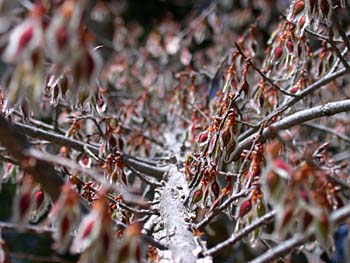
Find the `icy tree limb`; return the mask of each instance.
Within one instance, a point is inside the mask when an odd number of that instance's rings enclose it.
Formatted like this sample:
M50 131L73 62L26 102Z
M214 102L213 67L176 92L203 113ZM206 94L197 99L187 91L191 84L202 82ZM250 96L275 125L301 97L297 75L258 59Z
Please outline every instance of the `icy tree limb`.
M13 126L20 132L31 137L43 140L45 140L60 146L65 146L81 152L89 151L96 155L100 154L99 153L99 145L94 145L85 143L65 136L51 131L47 131L40 128L31 126L18 122L14 122ZM160 167L143 162L141 158L135 158L131 156L124 154L122 159L127 167L132 167L137 170L150 176L152 176L158 179L161 179L164 173L168 168L166 167Z
M274 123L270 126L264 129L260 138L260 141L263 142L275 136L278 131L287 129L305 122L322 117L334 115L339 113L344 112L350 111L350 100L343 100L329 103L308 109L297 112ZM252 135L240 142L235 150L233 154L233 160L237 160L244 149L248 149L254 141L255 134Z
M188 193L187 183L183 174L178 170L176 166L171 166L165 177L166 182L160 197L160 214L163 219L164 225L168 239L169 245L172 255L173 262L186 263L201 262L197 260L197 255L202 250L199 244L195 242L195 238L190 228L191 217L186 208L183 204L185 199L186 193ZM211 258L207 257L205 262L211 262ZM201 259L203 263L204 259Z
M61 189L64 183L63 179L54 168L54 166L50 163L32 158L27 152L32 148L30 144L27 140L25 136L18 132L17 129L6 120L3 115L0 114L0 144L4 146L9 153L17 160L18 160L24 170L32 174L36 181L41 184L44 190L49 194L53 201L56 201L60 195Z
M263 254L249 262L252 263L265 263L272 262L277 259L289 253L294 249L306 243L308 239L312 236L312 233L300 233L287 240L282 242L274 248L270 249ZM350 214L350 205L347 205L333 212L330 217L331 224L336 224L340 223L349 218Z

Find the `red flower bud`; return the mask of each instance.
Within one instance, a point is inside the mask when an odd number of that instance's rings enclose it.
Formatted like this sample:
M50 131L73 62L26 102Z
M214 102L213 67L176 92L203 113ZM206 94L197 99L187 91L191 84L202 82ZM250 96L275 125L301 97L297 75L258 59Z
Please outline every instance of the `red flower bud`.
M290 93L294 94L299 90L299 86L297 85L293 86L289 91Z
M70 226L71 225L70 222L69 218L66 216L64 216L60 223L60 236L62 240L64 239L69 232Z
M304 0L299 0L301 1L297 1L294 5L293 8L292 15L295 16L300 13L300 12L304 10L305 5Z
M279 60L283 53L283 48L280 46L279 46L275 49L274 54L274 56L275 60Z
M215 181L214 181L211 186L211 189L216 198L218 198L220 193L220 188L217 182Z
M59 49L63 49L63 48L66 44L68 41L68 31L66 27L65 26L61 26L56 32L56 36L57 46Z
M251 199L250 199L243 201L239 209L239 213L238 216L241 217L245 216L248 212L249 213L252 207L252 204Z
M287 46L288 51L292 53L294 50L294 43L290 40L289 39L286 43L286 48Z
M298 21L298 27L301 28L304 26L305 22L305 16L304 15L300 17Z
M200 144L205 142L206 140L207 142L208 136L208 132L205 132L201 134L200 135L198 139L198 143Z
M43 190L39 189L41 190L36 191L34 194L35 205L35 209L39 209L39 208L43 202L44 200L44 194Z
M24 218L31 208L32 203L32 199L31 194L32 193L28 192L22 195L19 201L19 209L20 209L19 214L21 221Z
M30 26L23 32L19 39L18 47L17 52L21 52L21 50L25 48L28 44L29 43L33 36L34 29L33 26Z
M92 231L95 224L95 221L90 221L85 227L83 230L82 237L82 239L84 239L89 236Z

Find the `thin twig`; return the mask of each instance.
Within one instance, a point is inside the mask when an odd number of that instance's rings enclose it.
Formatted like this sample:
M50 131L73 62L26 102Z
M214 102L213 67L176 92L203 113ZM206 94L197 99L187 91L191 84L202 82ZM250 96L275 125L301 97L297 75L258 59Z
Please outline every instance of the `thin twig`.
M277 132L303 123L314 119L326 116L330 116L339 113L343 112L350 111L350 100L344 100L342 101L332 102L323 105L308 109L300 111L289 116L279 121L264 129L260 140L265 141L273 136ZM251 145L255 138L254 134L239 143L233 155L233 160L237 160L244 149L248 149Z
M238 51L247 61L258 73L263 79L269 83L276 89L282 93L289 96L294 97L299 97L299 95L290 93L286 90L285 90L280 87L274 82L264 73L255 65L251 58L246 56L237 42L235 42L235 45Z
M303 123L305 124L301 124L305 126L311 127L320 131L322 131L330 134L335 136L340 139L346 142L346 143L350 143L350 138L346 136L345 135L338 132L334 129L314 123Z
M59 165L70 169L75 170L87 175L88 176L108 189L112 189L116 191L117 191L121 190L117 186L116 184L112 184L108 182L107 181L103 176L102 173L92 168L86 168L67 158L62 157L54 155L52 155L49 153L45 152L45 153L36 149L30 149L28 153L30 154L28 155L35 157L36 159L48 162L52 164Z
M334 35L332 28L329 28L329 37L328 41L331 46L333 47L333 49L340 60L344 66L345 68L350 69L349 63L348 63L335 43L333 39Z
M146 178L148 177L147 175L142 173L138 171L132 167L129 167L130 170L138 177L144 182L147 184L148 184L154 187L160 187L163 185L160 182L153 180L150 178Z
M82 152L90 151L97 156L99 153L99 145L88 144L71 138L68 138L63 135L58 134L54 132L47 131L18 122L14 122L13 125L15 129L22 133L32 137L40 139L49 141L53 143L61 146L65 146L76 150ZM126 154L123 154L123 161L127 167L131 166L140 171L148 175L153 176L158 178L162 178L163 174L167 169L167 167L159 167L142 162L141 158L137 158L130 156Z
M245 236L252 232L259 227L267 223L275 216L276 212L277 211L272 211L254 221L246 227L239 232L237 233L233 233L230 238L218 244L214 247L209 249L206 252L202 253L206 256L212 256L218 253L222 250L229 246L235 245L234 244L238 241L239 241Z
M289 253L294 249L299 246L305 243L312 235L312 233L300 233L285 241L284 241L275 247L269 250L263 254L249 262L252 263L264 263L273 262L277 258ZM349 218L350 212L350 205L347 205L333 212L330 217L330 224L337 224Z
M341 37L344 43L348 50L350 50L350 42L346 35L346 34L341 26L335 13L333 13L333 22L335 25L337 29L337 30Z
M299 92L299 97L295 97L291 98L263 119L256 124L257 127L260 127L262 123L263 123L272 118L275 116L279 115L285 111L305 97L313 92L318 89L334 80L343 76L350 72L350 70L346 68L343 68L331 74L328 74L324 77L316 81L303 90L300 94ZM258 130L258 128L252 128L247 131L239 136L238 139L240 142Z
M231 195L228 199L223 202L218 208L214 210L201 221L194 226L194 228L198 229L202 228L212 221L211 220L221 212L227 208L228 208L231 203L235 201L241 197L245 196L249 193L250 189L248 189L236 194Z

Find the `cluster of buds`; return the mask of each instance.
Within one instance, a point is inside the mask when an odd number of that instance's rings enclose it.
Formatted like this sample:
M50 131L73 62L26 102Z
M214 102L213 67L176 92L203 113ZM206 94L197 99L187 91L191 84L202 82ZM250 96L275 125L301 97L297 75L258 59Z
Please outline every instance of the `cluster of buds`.
M272 69L275 68L283 71L283 78L294 75L300 68L304 68L307 62L311 56L311 53L306 37L300 36L296 33L296 27L294 24L284 21L280 23L280 24L275 34L274 40L271 46L266 50L270 55L267 61L266 68Z
M123 154L119 152L114 153L116 154L109 154L106 159L106 160L102 166L102 169L104 169L106 178L112 183L117 183L115 182L121 183L125 185L127 182L126 176L124 171Z
M28 174L24 174L19 187L17 191L16 197L13 206L13 218L12 220L20 225L22 225L30 221L34 223L40 220L42 217L48 210L49 201L48 198L44 192L40 187L34 180L32 176Z
M291 87L289 91L290 93L295 94L305 89L309 83L309 80L305 73L305 71L302 71L299 78L296 82L294 86Z
M317 72L319 76L322 76L328 73L336 62L336 56L333 49L328 47L326 42L325 40L322 44L321 52L318 55L319 63L318 68L318 72Z
M321 23L325 23L328 27L332 24L332 20L333 10L334 6L338 4L338 1L328 0L294 0L291 4L288 14L287 19L293 23L297 24L297 31L299 35L303 35L306 27L310 25L313 30L315 30L319 27ZM345 0L340 0L341 4L340 7L345 8L346 6Z
M223 153L222 156L223 160L227 163L231 161L232 157L231 159L232 154L235 149L237 144L236 139L236 112L232 109L230 109L228 113L226 121L223 128L220 132L219 141L220 149Z
M238 79L239 75L238 73L237 75L237 69L239 69L243 66L242 58L239 54L238 51L234 51L232 55L232 60L230 65L225 76L225 83L223 89L223 94L224 92L226 98L230 93L235 92L237 92L238 88L238 84L240 80Z
M110 262L113 250L113 232L112 221L111 216L109 212L109 207L105 198L101 197L94 202L92 210L89 214L84 217L79 227L78 232L73 241L72 245L70 249L72 253L82 253L81 258L83 262Z
M343 205L342 199L340 195L336 193L334 185L327 175L326 172L309 162L305 161L301 161L297 167L292 169L288 163L278 158L274 147L268 147L271 151L267 157L267 166L265 170L262 174L262 183L264 187L264 194L267 202L273 205L277 212L276 217L276 230L281 235L286 235L292 228L302 232L310 231L315 233L318 240L324 249L328 249L329 245L331 226L329 220L329 213Z
M262 217L265 213L265 203L263 199L263 193L260 186L261 166L264 162L263 153L263 148L261 144L257 144L252 151L244 151L241 155L241 159L247 159L248 163L247 167L244 168L242 174L244 185L244 189L251 189L248 196L244 198L240 201L236 207L236 217L237 221L235 232L241 229L245 226L249 224L255 218ZM256 243L255 242L259 236L260 232L258 229L251 234L252 243Z
M106 127L104 133L104 141L101 145L99 151L99 156L102 157L106 156L108 153L112 153L123 152L124 148L124 141L122 137L123 128L121 123L117 123L115 119L111 118L107 118L106 117L105 122Z
M200 172L202 180L201 178L200 184L198 188L194 193L192 197L192 200L191 205L193 208L198 206L202 207L206 207L210 206L213 202L219 198L220 192L220 187L217 181L217 176L218 174L216 165L213 161L210 164L202 168Z
M275 109L278 103L278 92L273 86L268 83L263 79L262 78L259 82L257 89L258 87L258 89L255 95L255 99L260 107L258 108L260 114L265 114Z
M46 14L51 13L50 6L40 1L33 6L25 20L14 27L9 34L8 43L2 55L4 61L15 66L10 72L6 82L9 93L8 99L10 103L21 102L19 103L27 102L31 106L37 105L44 90L50 93L52 103L56 103L61 97L65 98L68 90L75 96L78 95L80 102L86 97L83 93L92 88L100 68L101 60L97 52L93 50L91 45L92 41L90 36L86 31L82 30L83 16L87 1L65 0L54 14L47 26ZM44 62L45 58L49 58L53 64L49 72L49 76L46 77L47 70L45 69Z
M118 243L116 251L115 262L140 262L141 260L141 242L140 240L141 230L140 226L138 222L134 222L129 225L124 232L121 241Z
M232 93L224 101L221 105L219 113L220 116L216 116L213 122L206 130L199 134L198 139L198 145L204 148L205 156L212 160L214 160L220 168L223 161L230 162L232 154L236 147L236 111L232 108L229 109L230 102L232 98Z
M68 183L63 186L61 194L59 198L56 203L55 203L49 216L50 220L57 229L54 233L54 238L55 242L54 245L54 249L60 253L65 253L67 250L71 239L72 231L76 228L80 218L79 198L77 193L73 189L72 185Z

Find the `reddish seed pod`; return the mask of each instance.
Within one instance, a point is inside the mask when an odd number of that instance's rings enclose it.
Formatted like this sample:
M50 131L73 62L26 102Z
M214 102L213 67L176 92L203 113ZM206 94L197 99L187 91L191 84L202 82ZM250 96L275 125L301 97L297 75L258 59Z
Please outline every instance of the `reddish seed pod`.
M198 202L202 199L203 195L203 193L202 189L198 189L198 191L197 189L193 195L192 202L192 204L194 204Z
M300 13L300 12L304 10L305 5L304 0L299 0L301 1L298 1L294 4L292 13L293 15L294 16L295 16Z
M299 90L299 86L297 85L293 86L289 91L290 93L294 94Z
M220 197L219 196L220 190L220 188L217 182L215 181L214 181L211 186L211 189L216 198Z
M291 172L291 168L289 166L284 160L280 159L276 158L278 159L273 160L273 166L277 168L278 169L284 170L285 171L289 173Z
M39 189L41 190L36 191L34 194L35 205L35 209L38 209L44 200L44 194L43 190Z
M229 129L228 128L226 129L222 132L221 139L222 137L223 146L224 146L228 145L231 139L231 134Z
M304 15L300 17L298 21L298 27L301 28L304 26L305 22L305 16Z
M62 219L60 223L60 235L63 239L69 232L68 231L70 227L70 222L69 218L65 215Z
M321 0L321 3L320 8L324 16L327 16L329 11L329 6L327 0Z
M247 81L245 79L244 81L241 88L242 88L242 89L246 96L248 93L249 89L249 85Z
M110 138L108 144L109 142L109 146L112 148L116 147L117 143L117 142L114 136L110 136L112 137Z
M244 216L249 212L250 212L251 208L252 208L252 204L251 199L249 199L244 201L243 201L240 207L239 212L239 217L243 217Z
M203 133L199 136L198 143L202 143L206 141L207 141L208 137L208 132L204 132L206 133Z
M290 40L289 39L286 43L286 48L287 46L288 51L292 53L294 50L294 43Z
M283 48L280 46L279 46L275 49L274 54L274 56L275 60L279 60L283 53Z
M303 217L303 231L306 231L308 227L311 223L313 219L313 217L310 213L306 212L305 213Z
M281 228L285 227L291 220L294 212L292 207L289 207L285 210L282 220Z
M82 238L83 239L84 239L89 236L93 229L95 225L95 221L90 221L92 222L89 222L83 231Z
M27 28L19 38L18 49L17 51L19 52L23 51L21 50L26 47L31 40L33 36L34 32L34 28L33 26L29 26L31 27Z
M19 205L20 219L23 219L28 211L30 209L32 200L31 195L32 194L28 192L28 193L23 194L23 195L20 200Z
M64 48L64 47L68 41L68 31L66 27L63 26L59 28L56 33L56 37L57 45L60 50Z

